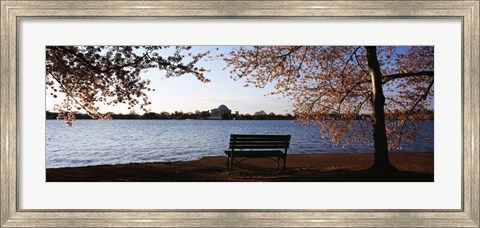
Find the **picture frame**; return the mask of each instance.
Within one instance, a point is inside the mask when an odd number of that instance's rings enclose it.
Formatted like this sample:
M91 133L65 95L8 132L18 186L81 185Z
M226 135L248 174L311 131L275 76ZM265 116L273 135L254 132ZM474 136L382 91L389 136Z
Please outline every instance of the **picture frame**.
M480 126L478 114L480 110L479 57L479 1L363 1L361 3L354 1L166 1L15 1L1 0L1 7L1 112L0 116L1 136L0 164L1 178L0 227L81 227L96 226L127 227L190 226L223 227L242 226L269 227L276 226L329 227L333 226L382 227L392 226L401 227L451 227L455 226L468 227L478 227L480 223L479 140ZM17 115L18 85L18 44L18 19L24 17L54 18L61 17L158 17L186 18L203 17L220 18L262 18L266 17L281 18L315 17L322 18L374 18L379 20L390 18L460 18L462 22L462 49L463 70L462 97L463 101L462 120L463 129L462 143L463 147L462 184L462 210L421 210L415 211L383 210L50 210L46 211L22 210L18 208L18 197L19 187L17 179L19 162L18 157L18 119Z

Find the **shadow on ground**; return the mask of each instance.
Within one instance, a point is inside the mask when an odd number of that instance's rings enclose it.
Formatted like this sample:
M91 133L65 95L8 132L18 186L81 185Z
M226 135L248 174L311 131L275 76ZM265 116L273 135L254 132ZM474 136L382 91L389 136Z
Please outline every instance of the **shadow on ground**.
M239 167L232 171L228 171L224 168L207 167L194 169L182 169L177 167L170 169L163 167L160 169L154 165L127 164L120 166L100 166L73 168L47 169L47 173L46 177L48 182L430 182L434 181L433 173L423 172L400 171L390 172L372 172L367 169L354 170L340 169L325 170L308 168L288 168L283 170L269 169L255 167L246 165Z
M390 158L391 162L398 170L387 172L373 172L368 169L373 163L373 154L364 153L338 154L317 154L289 155L286 169L276 170L276 163L266 159L254 159L236 165L233 171L226 171L226 157L219 156L215 157L205 157L198 160L190 161L140 163L63 168L46 169L46 182L434 182L434 153L408 153L391 153Z

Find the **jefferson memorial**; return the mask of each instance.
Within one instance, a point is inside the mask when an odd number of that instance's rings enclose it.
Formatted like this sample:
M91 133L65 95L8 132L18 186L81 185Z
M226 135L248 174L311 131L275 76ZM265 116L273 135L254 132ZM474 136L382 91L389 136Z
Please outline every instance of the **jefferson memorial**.
M218 108L214 109L211 110L211 115L209 119L222 119L222 116L226 115L231 114L231 110L226 106L222 104Z

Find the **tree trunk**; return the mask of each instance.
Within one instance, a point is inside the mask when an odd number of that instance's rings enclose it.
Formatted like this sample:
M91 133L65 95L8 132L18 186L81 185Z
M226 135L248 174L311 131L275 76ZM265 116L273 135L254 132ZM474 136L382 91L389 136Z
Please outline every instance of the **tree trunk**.
M373 130L374 146L375 150L374 155L374 163L371 170L379 171L396 170L391 164L389 160L388 151L388 146L386 133L385 118L384 110L385 100L382 87L381 72L376 52L376 46L366 46L368 64L368 68L372 83L372 88L373 118Z

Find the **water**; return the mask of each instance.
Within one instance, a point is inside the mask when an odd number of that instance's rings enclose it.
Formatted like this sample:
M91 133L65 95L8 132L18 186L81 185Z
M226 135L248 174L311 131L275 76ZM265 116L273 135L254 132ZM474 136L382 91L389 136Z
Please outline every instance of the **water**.
M347 153L373 152L373 146L360 143L355 143L345 148L341 146L335 147L331 141L325 141L314 126L303 126L287 120L256 120L252 121L246 120L229 121L215 120L116 120L107 121L87 120L76 120L71 128L67 126L60 120L46 120L46 167L50 168L139 162L193 160L208 156L222 156L224 151L228 146L229 135L233 133L244 134L288 134L292 135L289 154L316 153L330 153L334 152ZM433 121L419 122L423 129L419 134L418 140L414 142L409 142L400 149L402 151L433 152L433 141L424 141L425 136L433 139Z

